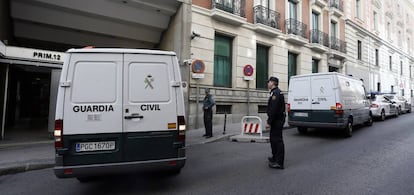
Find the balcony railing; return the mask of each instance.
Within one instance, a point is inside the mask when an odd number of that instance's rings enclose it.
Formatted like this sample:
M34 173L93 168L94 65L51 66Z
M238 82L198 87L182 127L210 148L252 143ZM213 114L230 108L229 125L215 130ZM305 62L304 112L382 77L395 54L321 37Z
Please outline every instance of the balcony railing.
M286 20L286 30L287 34L294 34L300 36L304 37L302 38L307 38L307 33L306 35L307 29L307 25L301 22L291 18Z
M346 42L339 39L335 37L331 37L330 44L331 47L330 48L341 52L346 53Z
M259 23L275 28L280 30L280 13L277 12L266 7L259 5L254 7L254 21L255 23Z
M313 43L317 43L327 47L329 47L329 35L316 29L312 29L310 33L310 42Z
M336 8L341 11L343 12L343 1L341 0L330 0L330 7L332 7Z
M242 17L245 17L245 0L212 0L212 7L215 8L231 13Z

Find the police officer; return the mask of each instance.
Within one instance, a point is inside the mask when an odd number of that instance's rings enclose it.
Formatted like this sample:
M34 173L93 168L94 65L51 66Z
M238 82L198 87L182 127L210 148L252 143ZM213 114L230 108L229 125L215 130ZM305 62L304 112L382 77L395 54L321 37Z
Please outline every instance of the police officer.
M281 90L278 87L279 82L278 78L274 77L270 77L268 80L268 88L270 91L270 96L268 102L267 112L268 118L267 122L266 129L270 129L270 141L272 153L272 156L268 158L269 162L269 167L274 168L280 169L284 169L284 145L282 131L285 120L285 103L283 94L281 94Z
M213 118L212 108L215 104L215 102L213 96L208 92L210 92L208 88L206 88L205 91L206 96L205 97L203 101L204 120L205 128L205 134L202 136L206 136L204 137L209 138L213 136L212 131L212 116Z

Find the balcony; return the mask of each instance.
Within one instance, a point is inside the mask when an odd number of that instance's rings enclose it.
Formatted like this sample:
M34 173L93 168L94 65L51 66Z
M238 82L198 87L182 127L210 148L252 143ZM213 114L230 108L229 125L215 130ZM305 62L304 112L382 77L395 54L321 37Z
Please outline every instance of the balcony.
M316 29L312 29L310 33L310 48L318 52L322 52L322 53L327 51L329 47L329 35Z
M307 32L307 25L301 22L291 18L286 20L286 34L287 32L286 41L287 41L294 44L300 45L304 45L307 43L308 43L306 32Z
M212 4L211 17L219 21L234 25L239 26L245 23L246 22L245 13L245 0L212 0Z
M328 1L330 0L312 0L312 4L313 3L318 6L322 8L326 7L328 5Z
M330 42L330 48L334 50L333 53L335 57L341 58L345 58L346 56L346 42L339 39L335 37L331 37Z
M275 37L279 36L281 34L280 27L280 13L260 5L254 7L254 15L255 31L264 34Z
M344 11L343 6L343 1L341 0L330 0L330 6L332 9L333 14L338 17L342 17L344 15L343 12Z

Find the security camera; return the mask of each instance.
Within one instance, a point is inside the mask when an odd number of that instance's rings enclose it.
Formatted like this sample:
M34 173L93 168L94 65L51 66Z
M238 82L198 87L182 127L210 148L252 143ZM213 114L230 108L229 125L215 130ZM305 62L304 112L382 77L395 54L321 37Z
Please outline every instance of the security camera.
M191 65L192 63L192 59L185 59L187 60L183 60L183 65Z
M194 39L196 37L201 37L201 35L193 31L191 37L191 39Z

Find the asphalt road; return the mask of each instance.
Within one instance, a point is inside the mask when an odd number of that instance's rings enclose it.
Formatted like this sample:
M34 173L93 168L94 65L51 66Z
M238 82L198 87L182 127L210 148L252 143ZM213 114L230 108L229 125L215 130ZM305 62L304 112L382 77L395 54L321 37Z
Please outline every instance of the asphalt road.
M316 130L304 135L298 134L295 128L284 131L286 150L285 170L271 169L267 167L267 157L270 153L269 144L257 143L243 143L231 142L226 140L207 144L193 146L187 149L188 162L179 176L168 176L161 174L127 175L108 178L88 183L80 183L75 179L56 179L51 169L47 169L0 177L0 194L74 194L78 195L87 194L207 194L375 194L414 194L414 114L406 114L396 118L391 118L383 122L377 122L371 127L365 127L357 128L352 138L343 138L340 133L336 133L331 130Z

